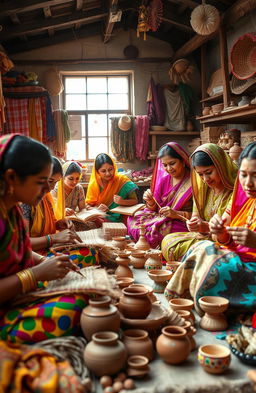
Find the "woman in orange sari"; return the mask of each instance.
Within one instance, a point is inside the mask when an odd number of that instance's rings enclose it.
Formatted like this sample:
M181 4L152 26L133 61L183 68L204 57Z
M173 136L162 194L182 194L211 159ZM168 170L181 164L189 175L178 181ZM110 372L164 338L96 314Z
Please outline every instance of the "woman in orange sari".
M107 154L101 153L96 157L89 183L86 196L86 203L90 206L96 207L100 210L106 212L106 217L107 221L118 222L122 219L121 215L116 213L112 213L111 209L118 206L132 206L138 203L135 191L138 187L126 176L119 174L115 163Z

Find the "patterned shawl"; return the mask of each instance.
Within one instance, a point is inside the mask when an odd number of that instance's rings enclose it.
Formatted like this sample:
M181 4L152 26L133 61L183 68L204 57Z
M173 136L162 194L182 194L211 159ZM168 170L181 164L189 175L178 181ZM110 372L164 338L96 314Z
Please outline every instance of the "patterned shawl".
M0 215L0 277L6 277L19 271L34 265L29 237L21 211L19 207L16 205L8 212L9 220L5 220ZM0 165L2 161L4 154L7 150L10 143L17 134L12 134L0 137ZM14 230L14 232L10 225L10 221Z

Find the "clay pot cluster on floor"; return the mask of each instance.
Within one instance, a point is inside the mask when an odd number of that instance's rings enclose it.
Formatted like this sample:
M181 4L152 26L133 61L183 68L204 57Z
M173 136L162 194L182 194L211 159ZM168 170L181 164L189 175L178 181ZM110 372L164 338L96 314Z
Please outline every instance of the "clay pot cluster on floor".
M122 372L117 375L114 379L109 376L110 375L105 375L101 377L100 382L101 385L104 393L117 393L122 390L131 390L135 388L135 384L132 378L127 378L126 374Z

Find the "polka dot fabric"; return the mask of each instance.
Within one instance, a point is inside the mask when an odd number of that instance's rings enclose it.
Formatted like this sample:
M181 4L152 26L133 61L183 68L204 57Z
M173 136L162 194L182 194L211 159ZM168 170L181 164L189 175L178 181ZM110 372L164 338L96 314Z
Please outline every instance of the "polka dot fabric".
M92 248L84 247L82 248L81 248L70 250L61 251L61 253L65 254L70 256L70 260L76 264L79 268L83 268L89 266L98 265L99 263L99 257L97 252ZM52 256L53 254L49 252L47 256Z

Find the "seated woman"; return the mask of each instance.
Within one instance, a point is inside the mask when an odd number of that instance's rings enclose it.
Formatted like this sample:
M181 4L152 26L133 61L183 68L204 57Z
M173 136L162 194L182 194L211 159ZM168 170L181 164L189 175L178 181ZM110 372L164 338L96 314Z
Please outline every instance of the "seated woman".
M230 304L229 308L236 310L255 310L256 302L255 292L256 284L256 142L251 142L243 151L240 156L240 169L233 196L231 211L226 211L222 216L215 214L209 222L209 228L217 242L203 241L194 245L185 256L182 263L168 284L168 288L165 294L169 297L181 297L192 296L199 312L198 299L203 296L222 296L229 299Z
M118 173L116 165L110 157L106 153L102 153L96 156L86 195L86 202L89 206L96 207L100 210L106 212L106 221L119 222L123 220L121 214L113 213L111 211L114 207L121 206L132 206L138 203L137 197L135 191L138 187L127 177Z
M65 335L71 335L77 332L81 312L87 303L87 295L71 295L67 293L46 298L39 298L35 301L16 306L11 306L17 296L34 291L38 282L50 281L65 277L69 270L78 270L66 255L60 255L49 258L45 258L32 252L29 236L18 202L35 206L41 201L45 193L49 192L48 180L51 175L52 167L52 159L48 148L42 144L34 140L18 134L13 134L0 137L0 233L0 339L15 342L26 342L30 343Z
M176 232L187 231L186 225L182 218L187 219L191 216L192 206L192 190L190 180L190 171L189 158L186 152L175 142L170 142L162 147L159 152L157 161L155 166L151 189L145 191L143 198L146 202L146 208L135 213L134 217L129 217L127 222L128 230L128 234L137 241L139 237L139 225L144 223L146 231L146 239L153 248L157 247L161 242L165 235L171 232Z
M81 176L82 169L77 163L73 161L69 161L62 165L63 173L63 184L65 199L65 215L69 216L75 213L76 210L81 210L86 208L84 190L81 184L79 183ZM51 192L54 199L57 199L58 187L57 183L55 187Z
M36 206L31 206L22 204L22 209L24 216L29 223L30 239L33 251L37 251L44 255L52 255L49 250L53 244L58 245L64 245L67 243L74 243L80 240L74 229L74 227L71 221L62 218L64 206L56 206L56 205L50 192L47 192L46 194ZM84 267L98 263L98 255L94 249L84 247L70 252L72 256L72 260L77 263L79 267ZM52 173L48 181L49 187L49 191L52 191L57 183L62 177L63 173L60 161L56 157L52 157L53 163ZM58 197L56 203L60 202L59 201Z
M192 160L192 185L194 201L193 208L193 213L191 219L186 222L188 228L190 232L179 233L175 233L168 235L163 239L161 247L164 258L168 261L174 260L179 261L194 243L203 239L209 239L209 221L215 213L222 215L231 199L235 180L237 172L237 168L227 153L221 148L215 144L209 143L198 147L191 156Z

